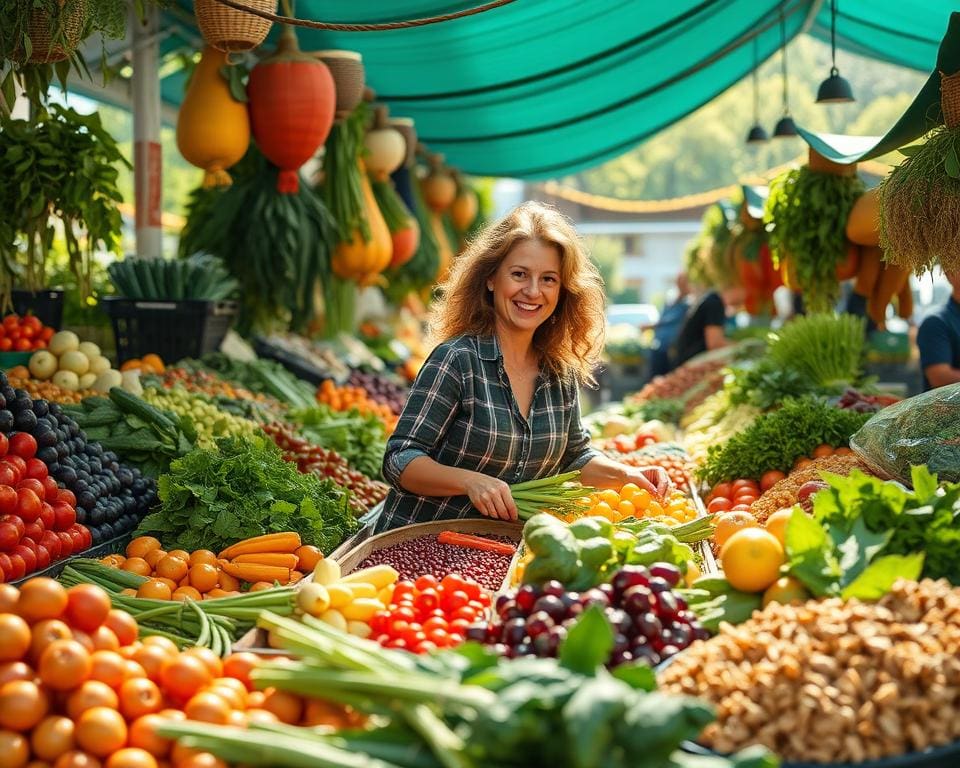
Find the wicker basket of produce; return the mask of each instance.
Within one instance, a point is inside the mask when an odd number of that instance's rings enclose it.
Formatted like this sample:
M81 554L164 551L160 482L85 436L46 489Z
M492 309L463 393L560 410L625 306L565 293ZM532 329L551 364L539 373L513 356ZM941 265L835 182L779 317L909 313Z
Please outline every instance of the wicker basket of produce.
M260 45L265 39L271 27L271 22L256 15L233 9L213 0L195 0L194 9L198 25L205 41L216 49L226 52L241 52L250 50ZM276 0L246 0L245 5L251 9L271 13L276 11Z

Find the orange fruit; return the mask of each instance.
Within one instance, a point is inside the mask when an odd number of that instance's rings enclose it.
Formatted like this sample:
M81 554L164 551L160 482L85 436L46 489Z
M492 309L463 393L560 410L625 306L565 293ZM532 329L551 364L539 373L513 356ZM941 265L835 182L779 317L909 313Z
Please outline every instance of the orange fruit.
M130 746L145 750L156 757L164 758L170 750L171 741L160 736L155 732L163 718L158 714L149 714L138 718L130 724L128 742Z
M715 530L714 531L714 540L718 547L722 548L732 534L745 528L757 527L758 523L756 519L753 515L746 511L730 511L718 513L714 517Z
M632 517L636 515L636 509L631 501L624 500L619 502L616 509L618 516L622 518Z
M763 527L777 538L781 545L785 547L785 542L786 528L793 513L793 508L784 508L777 511L768 517Z
M48 761L53 761L74 748L74 723L70 718L59 716L49 716L40 722L33 731L31 735L31 744L33 757Z
M0 614L0 662L21 660L31 648L32 638L31 628L24 619L15 614L9 613Z
M160 356L155 353L149 353L141 357L141 362L153 368L159 375L165 372L165 366Z
M0 730L0 765L16 768L27 766L30 759L30 745L27 739L21 734L5 730Z
M223 676L239 680L245 686L248 691L253 691L253 684L250 677L250 673L260 662L260 657L250 652L241 651L243 652L235 652L223 659ZM248 702L248 706L254 706L253 702Z
M185 562L189 565L189 561L190 555L186 550L180 549L176 549L168 551L168 556L173 557L179 558Z
M280 721L289 725L298 725L303 715L303 701L297 696L289 692L272 689L266 695L262 707L276 716Z
M312 545L303 545L294 552L298 557L298 564L297 569L306 572L312 572L320 560L323 559L323 554L318 548Z
M765 606L772 602L787 604L801 603L812 597L803 584L793 577L786 576L779 578L764 591L761 605Z
M145 715L158 712L163 707L163 698L160 690L153 681L143 678L131 678L124 682L119 691L119 710L129 722Z
M16 731L28 731L38 724L47 714L49 710L49 701L45 692L31 680L14 680L4 684L0 689L0 728Z
M91 655L84 646L75 640L55 640L43 652L38 663L38 674L45 687L59 691L65 691L75 689L88 679L92 670Z
M162 578L169 579L176 582L183 578L187 573L190 566L186 560L176 556L169 552L167 556L159 560L155 567L156 575Z
M104 768L158 768L158 764L154 756L147 751L142 749L128 747L119 750L110 755L104 764Z
M57 759L53 768L101 768L101 762L96 758L80 750L71 750Z
M152 569L150 565L145 559L138 557L129 557L120 568L123 570L145 576L151 575Z
M144 557L144 559L152 568L156 568L156 566L159 561L167 556L167 552L161 549L150 550Z
M195 695L198 691L211 683L214 677L203 660L194 656L182 654L169 658L160 669L160 684L165 694L180 702L186 701Z
M112 609L108 614L105 625L113 631L122 647L132 644L137 638L139 629L135 619L129 614L124 611L116 609Z
M220 577L220 573L215 565L208 563L198 563L189 568L189 576L190 586L202 593L207 592L217 587Z
M10 584L0 584L0 614L5 613L11 613L15 612L15 607L18 601L20 592L17 588Z
M115 710L105 707L95 707L82 713L76 724L75 732L77 744L85 751L99 757L108 756L121 749L125 746L127 739L127 726L121 714Z
M104 707L116 709L119 701L116 692L105 683L95 680L88 680L68 696L66 703L66 713L72 720L77 721L84 711L97 707Z
M760 592L765 590L778 579L780 570L785 560L784 552L780 543L773 534L758 527L752 527L737 531L731 535L721 549L721 562L724 574L730 584L736 589L746 592Z
M223 697L211 691L201 691L190 698L184 706L183 710L188 719L220 725L226 725L230 723L231 707Z
M132 539L126 548L125 553L128 558L133 557L144 558L148 552L160 549L161 545L160 541L154 537L150 536L142 536Z
M28 580L21 588L15 610L18 615L30 624L43 620L60 618L67 607L67 593L63 586L51 578L40 577Z
M91 668L90 679L100 681L115 689L121 685L126 678L126 660L113 650L97 650L91 656Z
M185 586L181 586L174 590L171 596L171 599L179 601L184 601L188 599L198 601L202 599L202 594L192 586L186 585Z
M192 647L183 651L183 655L195 657L202 661L214 678L219 678L223 673L223 664L221 658L210 649L206 647Z
M142 583L137 590L137 597L140 598L160 600L170 600L172 595L172 591L169 585L158 578L152 578Z
M601 516L612 522L616 521L618 518L609 504L604 501L599 501L590 511L591 516Z
M219 571L218 580L219 587L226 592L231 592L239 590L240 584L239 580L232 576L222 571Z

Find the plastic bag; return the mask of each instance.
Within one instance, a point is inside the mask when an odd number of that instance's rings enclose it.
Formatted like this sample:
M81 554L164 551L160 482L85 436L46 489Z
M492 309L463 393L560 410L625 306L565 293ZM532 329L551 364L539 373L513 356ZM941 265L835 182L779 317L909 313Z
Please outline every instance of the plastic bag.
M850 446L873 470L910 486L912 465L925 465L943 481L960 482L960 384L952 384L902 401L878 412L851 438Z

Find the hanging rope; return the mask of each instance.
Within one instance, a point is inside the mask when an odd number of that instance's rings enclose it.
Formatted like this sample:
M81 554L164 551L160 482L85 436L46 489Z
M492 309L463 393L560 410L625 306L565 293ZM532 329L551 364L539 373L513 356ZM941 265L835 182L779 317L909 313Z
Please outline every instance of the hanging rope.
M221 5L277 23L318 30L349 32L371 32L413 28L448 21L479 14L512 3L516 0L493 0L478 6L447 14L424 18L393 22L366 24L329 23L295 18L289 15L279 15L251 8L239 0L215 0Z

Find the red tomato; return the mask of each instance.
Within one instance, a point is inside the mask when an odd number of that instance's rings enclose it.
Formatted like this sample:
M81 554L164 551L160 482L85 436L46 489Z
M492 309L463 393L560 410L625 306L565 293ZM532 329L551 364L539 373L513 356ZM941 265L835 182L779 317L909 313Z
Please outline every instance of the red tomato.
M55 522L52 530L61 531L65 531L70 529L76 522L76 512L75 507L64 502L57 501L52 505L55 515Z
M34 342L36 350L47 349L47 341L40 339L36 339Z
M10 581L14 578L11 574L12 568L11 560L9 555L3 552L0 552L0 582Z
M27 573L33 572L37 567L36 543L31 539L26 537L12 550L12 556L18 556L23 560L25 567Z
M732 506L731 500L724 497L716 497L708 503L708 511L712 514L730 510Z
M41 512L39 520L43 525L44 529L51 530L55 527L56 516L53 506L45 501L41 505Z
M54 329L50 327L44 327L40 333L40 337L43 341L48 342L52 337L55 333Z
M43 481L49 474L46 464L42 461L33 457L26 459L26 464L25 477Z
M16 471L16 468L5 460L0 461L0 485L12 487L17 485L19 478Z
M42 482L34 478L23 478L17 486L17 490L26 489L32 490L38 497L41 501L45 501L46 492Z
M8 329L19 326L20 320L18 315L11 313L4 316L3 321L3 326Z
M11 515L15 513L17 504L17 494L15 489L9 485L0 485L0 515Z
M51 563L52 559L50 553L43 545L38 543L36 547L37 570L41 570L46 569Z
M17 477L17 484L24 478L26 470L26 462L24 458L11 451L3 460L5 462L13 469Z
M27 339L28 340L32 340L37 334L37 329L32 325L23 322L20 327L21 340Z
M30 538L36 541L41 537L46 528L41 520L39 518L36 520L25 524L23 538Z
M31 522L39 518L41 511L41 500L34 491L28 488L24 488L17 491L18 500L16 513L26 522Z
M25 523L20 517L15 514L0 515L0 523L10 523L16 528L20 537L25 536Z
M10 449L12 453L25 459L31 458L35 456L37 449L37 444L36 440L31 434L24 432L16 432L10 440ZM26 467L24 464L24 472Z
M32 347L32 341L29 339L21 337L15 343L13 348L17 351L31 351Z
M755 492L759 490L759 485L755 480L751 479L738 479L732 483L732 489L734 496L741 489L748 489Z
M12 328L8 328L6 333L6 337L15 347L15 344L20 338L21 333L19 327L14 327Z
M66 503L76 508L76 499L75 495L71 490L63 488L58 490L56 497L56 501Z
M714 487L709 496L708 499L719 497L729 498L732 493L732 487L731 483L719 483Z
M749 505L756 501L758 497L753 493L740 493L735 496L733 500L734 505L745 504Z
M13 342L10 338L4 337L0 339L0 351L10 351L13 347ZM18 577L12 577L15 578L20 578Z
M42 479L45 490L45 500L52 502L58 500L59 489L56 480L48 475Z
M9 441L5 433L0 433L0 459L6 456L8 452L9 448Z
M45 531L39 540L39 544L45 547L49 553L51 560L55 561L61 559L62 543L58 535L51 531Z
M5 522L0 524L0 551L10 551L21 541L21 534L12 523Z
M11 563L11 567L8 580L16 580L24 577L27 571L25 562L22 556L16 553L10 553L9 558Z
M30 314L22 319L21 325L25 327L29 327L39 332L43 327L42 323L36 315Z
M75 545L75 538L67 531L59 531L55 533L61 542L61 557L67 557L78 550Z

